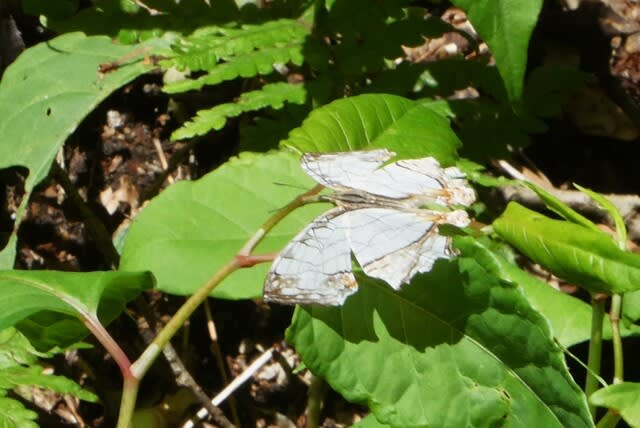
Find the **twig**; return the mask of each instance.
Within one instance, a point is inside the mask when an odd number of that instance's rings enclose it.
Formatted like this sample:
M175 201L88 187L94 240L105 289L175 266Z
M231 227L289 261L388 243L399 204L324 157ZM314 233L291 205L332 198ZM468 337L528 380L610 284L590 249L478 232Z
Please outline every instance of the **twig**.
M193 139L186 143L185 146L174 152L167 162L167 167L159 174L155 177L149 186L140 192L140 203L141 203L155 196L165 181L190 152L199 140L197 139Z
M168 163L161 144L159 139L157 138L153 138L152 142L156 151L157 152L160 163L163 170L167 170L168 168ZM174 182L173 177L169 176L167 176L167 180L171 185Z
M191 390L197 398L212 416L216 424L222 428L233 428L234 426L226 417L222 410L211 403L209 397L191 375L173 347L169 342L162 351L174 375L176 383ZM153 336L156 332L159 324L152 309L142 295L136 301L138 307L144 316L138 320L138 324L141 334L147 345L152 342Z
M270 348L266 351L252 363L226 387L210 401L215 405L218 406L226 399L237 389L240 387L263 366L273 357L274 348ZM181 428L191 428L195 427L195 422L204 419L207 415L207 410L203 408L197 412L195 417L185 423Z
M209 300L205 300L204 305L205 312L207 319L207 328L211 341L215 358L223 383L225 386L229 384L229 377L227 373L226 367L222 357L222 353L219 345L217 331L213 320L209 303ZM237 426L240 426L240 422L235 399L230 396L229 404L234 422Z
M567 190L545 187L547 191L575 210L597 221L612 225L613 221L606 210L602 209L594 200L584 193L576 190ZM606 194L605 196L616 208L625 220L629 234L629 240L640 240L640 196L636 195L614 194ZM535 192L525 186L503 186L498 189L505 201L515 201L534 209L544 209L545 205ZM525 181L530 181L514 167L506 161L502 160L495 163L511 177Z

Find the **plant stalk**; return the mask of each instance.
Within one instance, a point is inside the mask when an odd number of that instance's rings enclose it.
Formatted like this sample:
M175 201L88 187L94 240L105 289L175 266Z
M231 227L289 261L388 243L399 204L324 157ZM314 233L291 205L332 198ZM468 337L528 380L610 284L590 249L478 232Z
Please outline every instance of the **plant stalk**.
M620 329L620 317L622 306L622 301L623 297L619 293L612 296L610 312L610 319L612 331L612 338L614 358L614 373L613 382L614 384L623 382L624 375L623 350Z
M597 377L600 372L601 363L602 341L603 322L605 313L605 300L597 295L592 295L592 312L591 335L589 344L587 369L585 388L585 393L587 398L598 389L598 382ZM589 407L592 416L595 416L596 406L590 404Z
M621 417L618 413L611 410L609 410L596 425L596 428L615 428Z
M130 375L124 377L124 381L122 394L118 422L115 428L130 428L130 422L135 409L136 402L139 385L139 380L130 374Z
M251 266L257 263L269 260L270 259L258 256L252 261L251 253L263 238L274 226L291 212L307 203L318 193L322 190L323 186L317 185L312 189L298 196L268 219L259 230L253 234L235 257L218 271L185 302L133 364L130 369L131 377L125 375L125 379L117 428L128 428L135 406L139 383L168 342L177 332L183 324L209 295L217 285L232 273L240 268Z
M308 392L308 396L306 414L306 428L318 428L320 425L320 415L328 388L327 383L321 378L315 375L312 375L311 382Z

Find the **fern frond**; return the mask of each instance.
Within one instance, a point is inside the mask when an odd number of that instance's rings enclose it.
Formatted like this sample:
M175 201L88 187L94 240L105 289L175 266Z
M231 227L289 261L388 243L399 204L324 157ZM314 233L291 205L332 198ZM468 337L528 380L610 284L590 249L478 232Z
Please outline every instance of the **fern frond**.
M198 90L207 85L213 85L240 77L246 78L269 74L274 71L274 65L291 63L297 65L302 65L304 58L302 51L302 46L294 44L281 47L268 48L233 57L229 61L216 66L207 74L196 79L187 79L179 81L167 85L162 89L169 94L185 92L191 90Z
M248 54L255 51L286 46L302 46L310 31L297 21L288 19L271 21L258 25L244 25L238 28L218 27L209 27L198 30L192 35L173 46L174 56L165 62L165 66L172 65L180 69L188 69L192 71L208 71L213 69L222 61L232 61L234 57Z
M283 107L284 103L303 104L306 100L306 90L304 85L280 82L266 85L260 89L242 94L236 102L218 105L210 109L199 111L194 119L188 122L181 128L175 131L170 138L175 141L203 135L213 130L218 130L225 126L228 118L236 117L243 113L260 110L268 107L279 109Z

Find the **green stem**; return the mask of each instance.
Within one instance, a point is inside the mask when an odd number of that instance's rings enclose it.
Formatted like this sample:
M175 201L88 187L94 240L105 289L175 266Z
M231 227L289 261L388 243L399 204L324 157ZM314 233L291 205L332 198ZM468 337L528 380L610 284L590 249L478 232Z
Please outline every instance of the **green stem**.
M600 372L601 360L603 321L605 313L605 300L596 296L592 296L592 312L591 335L588 353L588 368L585 387L585 394L588 397L599 388L597 378ZM596 406L590 405L591 416L595 416Z
M139 383L171 338L175 335L182 325L208 296L219 283L232 273L240 268L251 266L256 263L250 255L255 248L265 235L269 231L280 221L294 210L304 205L316 194L321 191L323 187L318 185L309 191L297 197L267 220L262 227L250 238L237 255L217 272L186 301L163 328L152 342L131 366L131 377L125 375L125 382L122 396L121 405L117 428L127 428L133 414ZM257 257L260 263L268 259Z
M124 377L124 382L119 413L118 422L116 428L130 428L130 422L135 409L135 407L139 385L139 380L130 374Z
M610 312L610 319L612 330L612 336L614 359L614 375L613 382L614 384L623 382L623 377L624 370L622 341L620 331L620 323L619 323L622 304L622 295L618 294L612 296Z
M315 375L312 375L311 382L309 388L307 404L307 419L306 428L319 428L320 414L327 391L327 384L323 379Z
M597 423L596 428L614 428L617 424L618 422L621 418L621 416L615 412L611 410L609 410L601 420Z
M142 379L169 340L175 335L182 325L220 282L233 272L241 267L235 258L217 272L185 302L169 321L137 360L133 364L131 369L135 378Z

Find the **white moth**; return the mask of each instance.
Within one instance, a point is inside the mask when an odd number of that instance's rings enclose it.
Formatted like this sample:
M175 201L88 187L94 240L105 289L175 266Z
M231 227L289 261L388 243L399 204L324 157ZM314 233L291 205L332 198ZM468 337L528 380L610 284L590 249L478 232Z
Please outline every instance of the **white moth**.
M442 168L433 157L411 160L402 160L380 167L396 154L386 150L379 150L337 153L305 154L301 160L302 169L319 183L335 191L324 198L337 205L315 219L289 243L275 260L265 281L264 300L288 304L342 305L347 297L357 291L358 286L352 271L351 252L368 276L382 279L397 290L417 273L430 271L435 261L440 258L449 259L453 254L450 238L438 234L438 224L448 223L462 228L471 222L464 210L438 211L420 208L427 204L469 206L476 198L459 168Z

